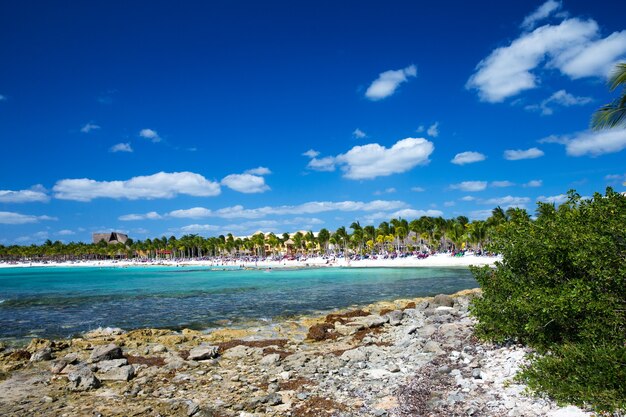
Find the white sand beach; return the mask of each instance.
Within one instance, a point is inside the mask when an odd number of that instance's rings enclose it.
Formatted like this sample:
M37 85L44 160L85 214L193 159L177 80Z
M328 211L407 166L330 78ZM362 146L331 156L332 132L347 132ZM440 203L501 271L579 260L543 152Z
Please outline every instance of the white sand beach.
M442 252L425 258L419 258L412 256L400 258L351 260L342 258L314 257L297 260L261 260L257 261L225 260L217 258L209 260L205 259L201 260L190 259L180 260L100 260L53 262L0 262L0 268L21 267L97 267L101 268L114 267L137 267L162 266L185 267L189 266L200 267L232 267L255 268L292 268L325 267L387 268L400 267L461 267L491 265L502 258L498 256L478 256L470 253L463 256L453 256Z

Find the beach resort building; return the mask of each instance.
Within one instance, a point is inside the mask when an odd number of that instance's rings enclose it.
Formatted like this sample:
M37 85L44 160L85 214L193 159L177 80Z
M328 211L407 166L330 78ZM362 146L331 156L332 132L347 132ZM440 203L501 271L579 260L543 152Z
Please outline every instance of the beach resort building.
M128 235L122 233L116 232L109 232L105 233L92 233L92 240L95 245L96 244L102 241L108 244L115 244L120 243L125 244L128 240Z

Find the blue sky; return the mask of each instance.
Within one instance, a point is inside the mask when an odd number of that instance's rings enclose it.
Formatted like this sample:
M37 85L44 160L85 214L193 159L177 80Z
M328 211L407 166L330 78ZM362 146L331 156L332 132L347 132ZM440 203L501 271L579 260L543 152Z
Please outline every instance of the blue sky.
M399 216L409 219L423 215L483 219L494 206L520 206L533 211L537 200L560 202L569 188L587 196L610 185L621 191L626 177L626 130L592 133L587 130L592 112L613 97L606 88L606 76L614 63L626 59L625 4L619 1L551 1L543 2L382 2L192 1L181 4L169 1L101 2L1 2L0 9L0 137L3 157L0 166L0 244L40 243L45 240L88 241L93 231L123 230L136 239L166 235L277 232L339 227L357 220L366 225Z

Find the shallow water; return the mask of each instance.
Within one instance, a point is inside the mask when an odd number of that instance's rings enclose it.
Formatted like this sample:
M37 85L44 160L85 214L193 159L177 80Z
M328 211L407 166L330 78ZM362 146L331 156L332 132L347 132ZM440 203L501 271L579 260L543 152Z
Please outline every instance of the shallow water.
M356 305L363 305L378 301L450 293L478 286L469 270L462 268L341 268L250 270L185 267L76 268L12 268L0 269L0 339L11 340L34 337L58 338L67 337L102 326L110 326L128 329L147 327L177 329L182 328L207 329L316 313Z

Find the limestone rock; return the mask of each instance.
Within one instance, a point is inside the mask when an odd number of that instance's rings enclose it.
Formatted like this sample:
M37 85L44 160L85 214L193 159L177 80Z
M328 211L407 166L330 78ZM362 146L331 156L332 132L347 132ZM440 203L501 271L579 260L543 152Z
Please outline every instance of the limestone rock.
M48 361L52 359L52 350L48 347L45 348L37 351L31 355L30 360L31 362Z
M367 356L365 352L361 349L357 348L358 349L354 349L348 350L343 353L340 358L345 361L351 361L356 362L363 361L367 360Z
M435 296L432 302L432 304L436 306L440 306L453 307L454 303L454 300L448 295L440 294Z
M444 353L440 346L437 342L433 341L428 341L424 346L424 351L429 352L435 353L436 354L440 354Z
M404 314L402 310L395 310L388 313L389 323L389 324L393 326L397 326L400 325L403 318Z
M107 372L115 368L118 368L128 364L128 361L124 358L120 359L117 359L101 361L97 364L98 372Z
M95 389L101 386L100 381L87 366L83 366L68 374L68 381L69 379L68 389L72 391L86 391L91 389Z
M200 346L190 350L188 359L197 361L198 360L203 360L210 359L214 358L218 356L218 346Z
M335 328L336 332L344 336L354 335L356 333L360 330L365 328L364 324L358 323L349 323L345 325L342 324L338 322L336 323L335 324Z
M277 364L280 360L280 355L276 353L272 354L267 355L261 359L260 364L262 366L269 366Z
M90 358L92 362L98 362L104 360L120 359L123 358L122 349L118 346L114 344L110 344L108 345L98 346L94 348L91 354Z
M97 373L101 380L106 381L128 381L133 378L135 373L133 365L127 365L119 367L111 368L105 372Z

